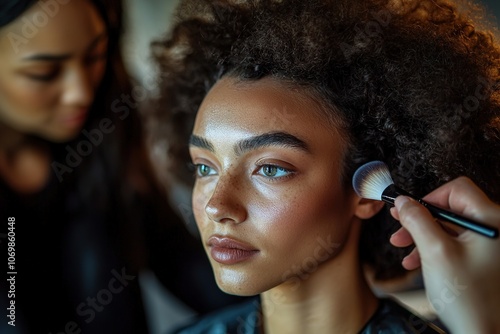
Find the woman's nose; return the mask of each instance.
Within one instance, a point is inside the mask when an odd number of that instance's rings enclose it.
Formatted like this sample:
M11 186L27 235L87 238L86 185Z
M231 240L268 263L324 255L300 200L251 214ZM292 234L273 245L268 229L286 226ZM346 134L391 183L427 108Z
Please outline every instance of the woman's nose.
M206 205L205 209L206 213L211 220L215 222L222 223L231 222L237 224L244 222L247 218L247 211L244 203L241 199L243 190L241 186L239 186L235 177L227 176L225 177L220 177L218 182L211 196Z
M94 88L91 83L90 74L85 68L74 68L65 76L62 97L62 103L68 106L83 107L87 107L91 105L93 101L94 97Z

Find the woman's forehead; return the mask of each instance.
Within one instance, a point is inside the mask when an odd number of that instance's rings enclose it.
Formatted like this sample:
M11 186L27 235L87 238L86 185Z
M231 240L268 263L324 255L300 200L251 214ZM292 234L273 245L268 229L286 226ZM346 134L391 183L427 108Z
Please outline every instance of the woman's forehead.
M289 134L309 143L313 149L319 145L331 145L333 151L345 146L341 130L335 128L328 122L321 105L307 94L301 91L293 90L287 85L273 78L266 78L255 81L243 81L232 78L222 78L209 92L201 105L196 118L193 134L212 141L216 144L237 143L244 139L270 133L284 133Z

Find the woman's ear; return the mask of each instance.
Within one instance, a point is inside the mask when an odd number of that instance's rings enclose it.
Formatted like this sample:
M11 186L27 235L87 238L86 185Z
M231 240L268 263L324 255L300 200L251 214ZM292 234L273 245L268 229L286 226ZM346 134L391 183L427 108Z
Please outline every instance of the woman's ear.
M385 203L381 201L377 201L368 199L360 198L355 209L355 216L361 219L368 219L372 217L380 211L385 204Z

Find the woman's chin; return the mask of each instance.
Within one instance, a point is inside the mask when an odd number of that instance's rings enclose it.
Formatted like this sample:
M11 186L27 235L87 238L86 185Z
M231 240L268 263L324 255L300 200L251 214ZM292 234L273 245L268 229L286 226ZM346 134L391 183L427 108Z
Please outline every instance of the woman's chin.
M237 296L246 297L258 295L262 292L260 291L255 291L251 289L247 289L244 287L236 286L222 285L218 284L219 287L224 293Z
M46 132L38 134L39 137L44 139L45 140L55 143L63 143L71 141L78 137L81 131L81 127L76 129L68 129L64 131L58 131Z
M237 274L225 272L224 274L220 275L216 275L216 282L219 288L224 292L228 294L240 296L252 296L257 295L263 292L264 290L259 288L258 284L252 280L246 279Z

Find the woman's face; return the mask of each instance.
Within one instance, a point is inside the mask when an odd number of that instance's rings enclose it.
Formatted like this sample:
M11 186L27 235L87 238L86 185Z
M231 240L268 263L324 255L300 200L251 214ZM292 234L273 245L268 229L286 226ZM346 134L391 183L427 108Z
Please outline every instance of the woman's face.
M317 102L299 89L293 89L274 79L266 78L256 81L241 82L231 78L223 78L211 89L199 109L190 143L190 152L197 174L193 195L193 207L196 221L220 288L229 293L241 295L254 295L275 287L315 265L322 265L336 257L345 243L359 198L341 184L341 169L345 146L341 133L330 124Z
M107 33L105 24L90 1L72 1L52 7L43 1L38 1L14 21L0 29L0 123L22 133L37 135L48 140L59 142L68 140L76 136L83 126L94 98L96 89L102 79L105 68L107 48Z

